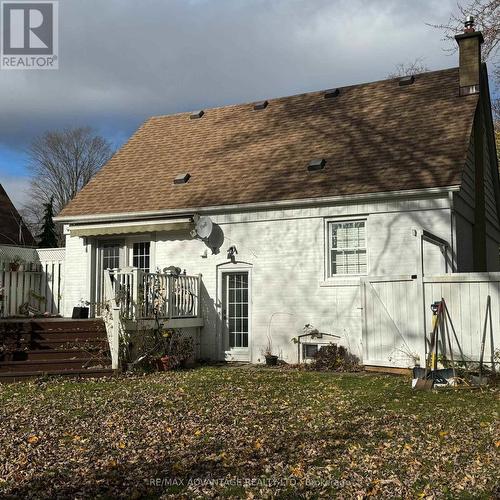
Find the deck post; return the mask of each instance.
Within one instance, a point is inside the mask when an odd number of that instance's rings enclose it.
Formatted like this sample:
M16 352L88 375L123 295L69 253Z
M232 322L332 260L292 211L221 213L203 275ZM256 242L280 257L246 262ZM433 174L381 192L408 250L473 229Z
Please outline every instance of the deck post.
M131 295L132 293L131 302L131 313L133 319L137 319L139 316L139 279L141 274L139 269L134 267L132 270L132 278Z
M119 369L120 363L119 355L120 333L120 306L112 305L112 324L113 322L112 331L112 341L110 347L112 362L112 369L115 370Z
M201 289L202 277L202 273L198 274L197 285L197 312L196 316L197 318L201 317Z

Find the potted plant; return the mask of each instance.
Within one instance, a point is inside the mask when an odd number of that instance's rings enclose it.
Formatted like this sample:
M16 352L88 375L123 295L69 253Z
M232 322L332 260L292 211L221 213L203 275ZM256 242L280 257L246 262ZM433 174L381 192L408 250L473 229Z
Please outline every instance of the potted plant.
M169 371L179 367L183 367L190 362L194 354L194 350L193 339L189 337L183 337L181 333L176 330L168 329L161 334L166 340L166 350L164 355L159 358L157 363L159 371Z
M13 272L15 272L19 271L20 268L24 261L19 255L15 255L12 260L9 264L9 270Z
M271 335L268 335L267 340L267 344L265 348L262 352L267 366L276 366L278 361L278 356L274 354L273 353L272 344L272 340L270 336Z

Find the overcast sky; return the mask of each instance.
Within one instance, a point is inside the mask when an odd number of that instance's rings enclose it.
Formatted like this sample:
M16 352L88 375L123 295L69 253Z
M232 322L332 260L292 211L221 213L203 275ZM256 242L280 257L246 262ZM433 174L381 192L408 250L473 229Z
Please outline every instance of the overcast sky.
M281 96L385 78L398 63L422 57L429 70L457 66L457 54L448 55L440 32L425 24L445 22L457 4L454 0L76 0L59 0L59 71L0 71L0 180L18 206L28 197L25 148L35 136L47 130L90 124L119 147L147 116Z

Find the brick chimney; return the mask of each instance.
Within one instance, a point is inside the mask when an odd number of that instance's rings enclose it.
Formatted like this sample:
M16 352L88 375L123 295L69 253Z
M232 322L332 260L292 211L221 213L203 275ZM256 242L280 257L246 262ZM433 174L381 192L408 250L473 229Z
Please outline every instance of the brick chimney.
M475 31L474 24L474 17L468 16L464 25L464 32L455 36L457 42L459 47L459 92L461 96L479 93L480 85L481 49L481 45L484 41L481 31Z

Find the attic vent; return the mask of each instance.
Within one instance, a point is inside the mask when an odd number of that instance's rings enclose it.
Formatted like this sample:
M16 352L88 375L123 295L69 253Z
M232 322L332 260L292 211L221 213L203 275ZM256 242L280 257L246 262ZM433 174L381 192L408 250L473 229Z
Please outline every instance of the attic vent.
M324 159L315 159L310 162L307 168L309 172L311 172L320 170L324 169L324 168L326 164L326 160Z
M340 92L340 91L337 87L336 89L332 89L325 91L324 96L325 99L333 98L338 96Z
M201 110L191 113L190 118L191 119L198 119L200 118L205 114L203 110Z
M411 76L405 76L399 79L399 86L404 86L413 84L415 80L415 78L412 74Z
M191 177L189 173L184 173L179 175L174 178L174 184L183 184L187 183L190 178Z
M258 102L254 104L253 109L256 110L260 110L265 109L268 105L269 104L267 100L263 100L265 101Z

